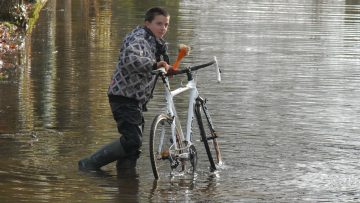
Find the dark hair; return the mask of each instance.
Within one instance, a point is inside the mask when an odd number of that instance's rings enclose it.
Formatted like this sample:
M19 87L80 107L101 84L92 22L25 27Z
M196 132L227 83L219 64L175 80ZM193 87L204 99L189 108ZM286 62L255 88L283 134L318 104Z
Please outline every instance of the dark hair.
M169 13L164 9L160 7L153 7L149 9L146 12L145 17L145 21L149 21L150 22L156 17L154 16L162 15L166 17L170 16L169 15Z

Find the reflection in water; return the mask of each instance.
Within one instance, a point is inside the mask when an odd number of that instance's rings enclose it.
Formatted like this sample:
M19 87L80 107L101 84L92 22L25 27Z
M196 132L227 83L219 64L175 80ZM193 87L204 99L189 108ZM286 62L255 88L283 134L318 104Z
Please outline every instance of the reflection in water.
M43 113L42 117L43 117L44 124L43 124L45 128L51 128L57 125L55 124L56 114L56 93L57 89L56 86L57 70L55 65L57 60L55 53L56 53L55 46L55 38L52 36L55 36L54 29L50 29L47 37L45 40L48 47L47 51L45 58L48 58L48 64L43 71L44 77L44 83L42 88L43 92L41 99L43 102ZM52 21L49 22L51 27L54 27L57 19L53 17ZM70 10L71 8L69 4L69 1L65 1L66 10ZM69 22L70 18L64 20L64 22ZM55 10L52 10L53 14L54 15ZM72 15L67 15L70 17ZM52 3L54 2L50 2L50 4ZM65 43L66 45L66 40Z
M213 119L221 138L225 166L215 174L209 173L203 146L198 137L193 138L200 156L196 179L181 178L153 180L148 155L148 133L144 134L143 152L137 168L138 177L115 173L113 165L105 167L103 174L85 174L77 170L77 160L118 136L108 105L106 94L108 83L118 57L118 49L122 39L136 24L141 24L143 11L154 4L148 1L110 0L57 1L49 0L27 46L18 83L0 83L0 202L24 201L145 202L179 201L184 202L211 201L227 202L236 201L282 201L286 202L355 201L359 200L359 172L358 161L360 140L358 136L360 116L359 97L360 33L359 20L360 6L357 1L270 1L255 2L243 1L209 2L205 4L201 1L156 1L169 9L171 16L171 26L167 37L171 56L175 57L177 43L190 44L193 49L192 54L183 60L185 65L204 62L216 55L223 69L223 83L217 86L212 68L197 73L200 92L210 99L208 103ZM159 86L145 116L147 121L145 129L149 129L153 116L163 108L161 85ZM180 116L185 116L186 96L178 99ZM174 87L178 86L183 78L179 75L172 80Z

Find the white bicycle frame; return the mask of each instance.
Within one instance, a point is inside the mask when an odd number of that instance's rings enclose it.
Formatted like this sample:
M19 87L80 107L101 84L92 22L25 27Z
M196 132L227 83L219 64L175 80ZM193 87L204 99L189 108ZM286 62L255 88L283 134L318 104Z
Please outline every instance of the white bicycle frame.
M176 132L176 126L179 129L182 140L186 140L186 146L183 147L186 148L192 144L191 140L192 132L192 125L194 117L194 108L196 99L199 95L196 85L196 81L195 78L187 82L187 83L184 87L180 87L174 90L171 90L168 78L166 76L164 85L165 89L165 97L167 105L166 110L168 115L173 118L171 126L173 143L171 147L174 147L176 151L181 150L178 146L182 145L177 145ZM185 139L184 136L178 115L177 114L174 101L174 97L189 90L188 109ZM216 70L217 80L219 82L221 81L220 72L217 61L216 57L214 55L215 66ZM162 145L162 140L158 150L161 151ZM161 134L161 141L164 137L164 133ZM166 73L164 69L161 72Z

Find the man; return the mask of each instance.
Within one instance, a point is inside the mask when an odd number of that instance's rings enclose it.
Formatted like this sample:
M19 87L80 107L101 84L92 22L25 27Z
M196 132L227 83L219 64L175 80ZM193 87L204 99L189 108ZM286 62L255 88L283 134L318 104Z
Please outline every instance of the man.
M170 16L168 12L162 8L158 7L151 8L146 12L144 26L139 26L126 36L121 47L120 52L119 59L108 90L109 103L121 137L109 144L103 147L89 157L79 160L79 170L98 170L103 166L118 159L117 166L118 169L125 168L135 168L137 160L139 156L142 143L142 127L144 123L143 114L144 106L150 99L155 83L156 76L152 75L151 71L158 68L163 67L167 70L170 68L166 44L163 38L167 31L169 24Z

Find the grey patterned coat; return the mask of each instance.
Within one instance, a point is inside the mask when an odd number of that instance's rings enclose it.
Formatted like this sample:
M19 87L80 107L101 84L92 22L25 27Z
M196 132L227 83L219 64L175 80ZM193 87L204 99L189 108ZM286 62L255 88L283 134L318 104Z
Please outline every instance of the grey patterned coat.
M126 36L121 47L120 52L119 59L108 90L108 95L118 95L138 100L141 105L148 101L155 83L155 76L151 74L154 65L157 60L157 45L159 42L150 31L143 27L139 26Z

